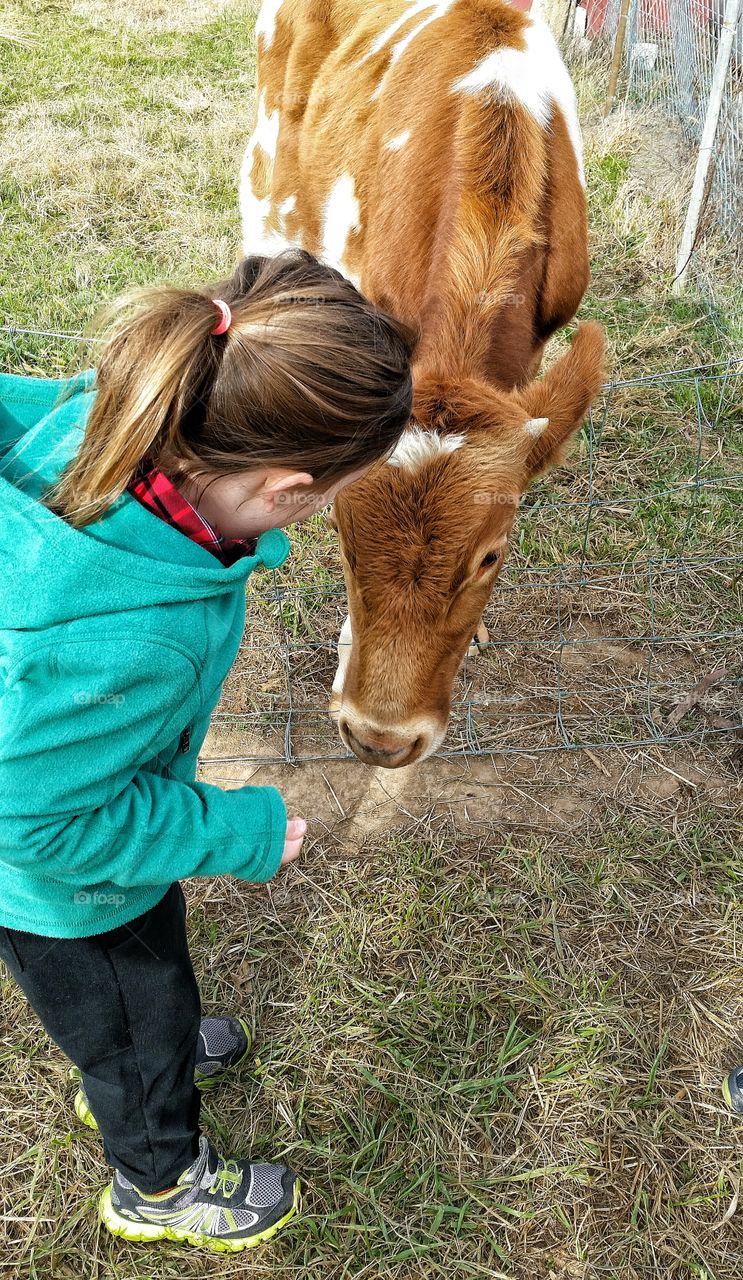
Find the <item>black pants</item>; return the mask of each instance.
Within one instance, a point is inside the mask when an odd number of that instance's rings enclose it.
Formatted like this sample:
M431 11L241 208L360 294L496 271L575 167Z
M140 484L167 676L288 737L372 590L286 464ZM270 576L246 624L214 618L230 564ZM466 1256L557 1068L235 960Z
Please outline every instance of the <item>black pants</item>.
M152 1192L168 1189L198 1154L199 1097L193 1081L200 1017L200 998L187 947L183 893L175 883L157 905L130 923L86 939L57 939L0 927L0 953L51 1038L81 1071L85 1091L103 1138L106 1159L143 1191Z

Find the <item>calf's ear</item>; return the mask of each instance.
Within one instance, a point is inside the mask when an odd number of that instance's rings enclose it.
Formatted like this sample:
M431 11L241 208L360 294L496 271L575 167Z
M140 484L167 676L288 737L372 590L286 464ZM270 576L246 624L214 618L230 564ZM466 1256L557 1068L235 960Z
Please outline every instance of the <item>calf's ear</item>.
M524 435L525 468L529 482L548 468L560 462L569 440L579 427L591 403L603 384L605 372L604 367L605 341L601 327L592 321L579 326L570 349L541 379L533 382L516 394L516 399L525 412Z

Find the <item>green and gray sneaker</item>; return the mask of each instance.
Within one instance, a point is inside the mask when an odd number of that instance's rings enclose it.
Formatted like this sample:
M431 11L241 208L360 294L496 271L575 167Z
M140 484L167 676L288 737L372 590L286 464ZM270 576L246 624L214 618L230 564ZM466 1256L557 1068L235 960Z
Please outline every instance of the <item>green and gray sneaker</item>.
M290 1169L280 1164L259 1164L244 1160L225 1160L218 1156L206 1138L201 1136L197 1160L183 1172L172 1190L154 1195L142 1193L118 1171L100 1198L99 1211L102 1222L112 1233L130 1241L147 1242L165 1239L184 1242L218 1252L236 1252L270 1239L297 1213L300 1204L299 1183Z
M195 1085L202 1091L216 1087L224 1078L227 1072L241 1064L249 1055L252 1045L252 1036L249 1026L242 1018L225 1017L206 1017L201 1019L195 1070ZM74 1101L74 1109L79 1119L89 1128L97 1130L98 1126L90 1107L83 1086L78 1089ZM77 1067L70 1069L70 1078L79 1081L81 1076Z
M249 1055L252 1045L252 1035L247 1023L242 1019L225 1016L201 1018L195 1070L195 1084L201 1091L213 1088L221 1082L225 1074L242 1063Z
M739 1114L743 1114L743 1067L738 1067L731 1071L723 1082L722 1087L723 1096L728 1106L734 1110Z

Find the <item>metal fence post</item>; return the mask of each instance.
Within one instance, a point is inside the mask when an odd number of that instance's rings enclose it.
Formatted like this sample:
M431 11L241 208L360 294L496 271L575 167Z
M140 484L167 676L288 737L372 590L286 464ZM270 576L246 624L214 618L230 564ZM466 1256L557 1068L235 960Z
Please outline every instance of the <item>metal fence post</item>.
M676 274L671 291L677 295L682 294L695 243L700 216L708 187L708 178L730 59L743 0L727 0L715 66L698 154L689 205L676 263Z

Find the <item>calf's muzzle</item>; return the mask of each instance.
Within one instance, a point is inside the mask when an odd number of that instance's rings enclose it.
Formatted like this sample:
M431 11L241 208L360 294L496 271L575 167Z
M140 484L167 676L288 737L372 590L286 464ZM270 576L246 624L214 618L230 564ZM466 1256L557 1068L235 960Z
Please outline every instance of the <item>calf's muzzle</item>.
M397 768L411 764L430 753L435 744L435 733L426 725L417 725L407 729L391 729L374 727L345 707L339 718L338 727L343 741L361 761L369 765L387 768Z

